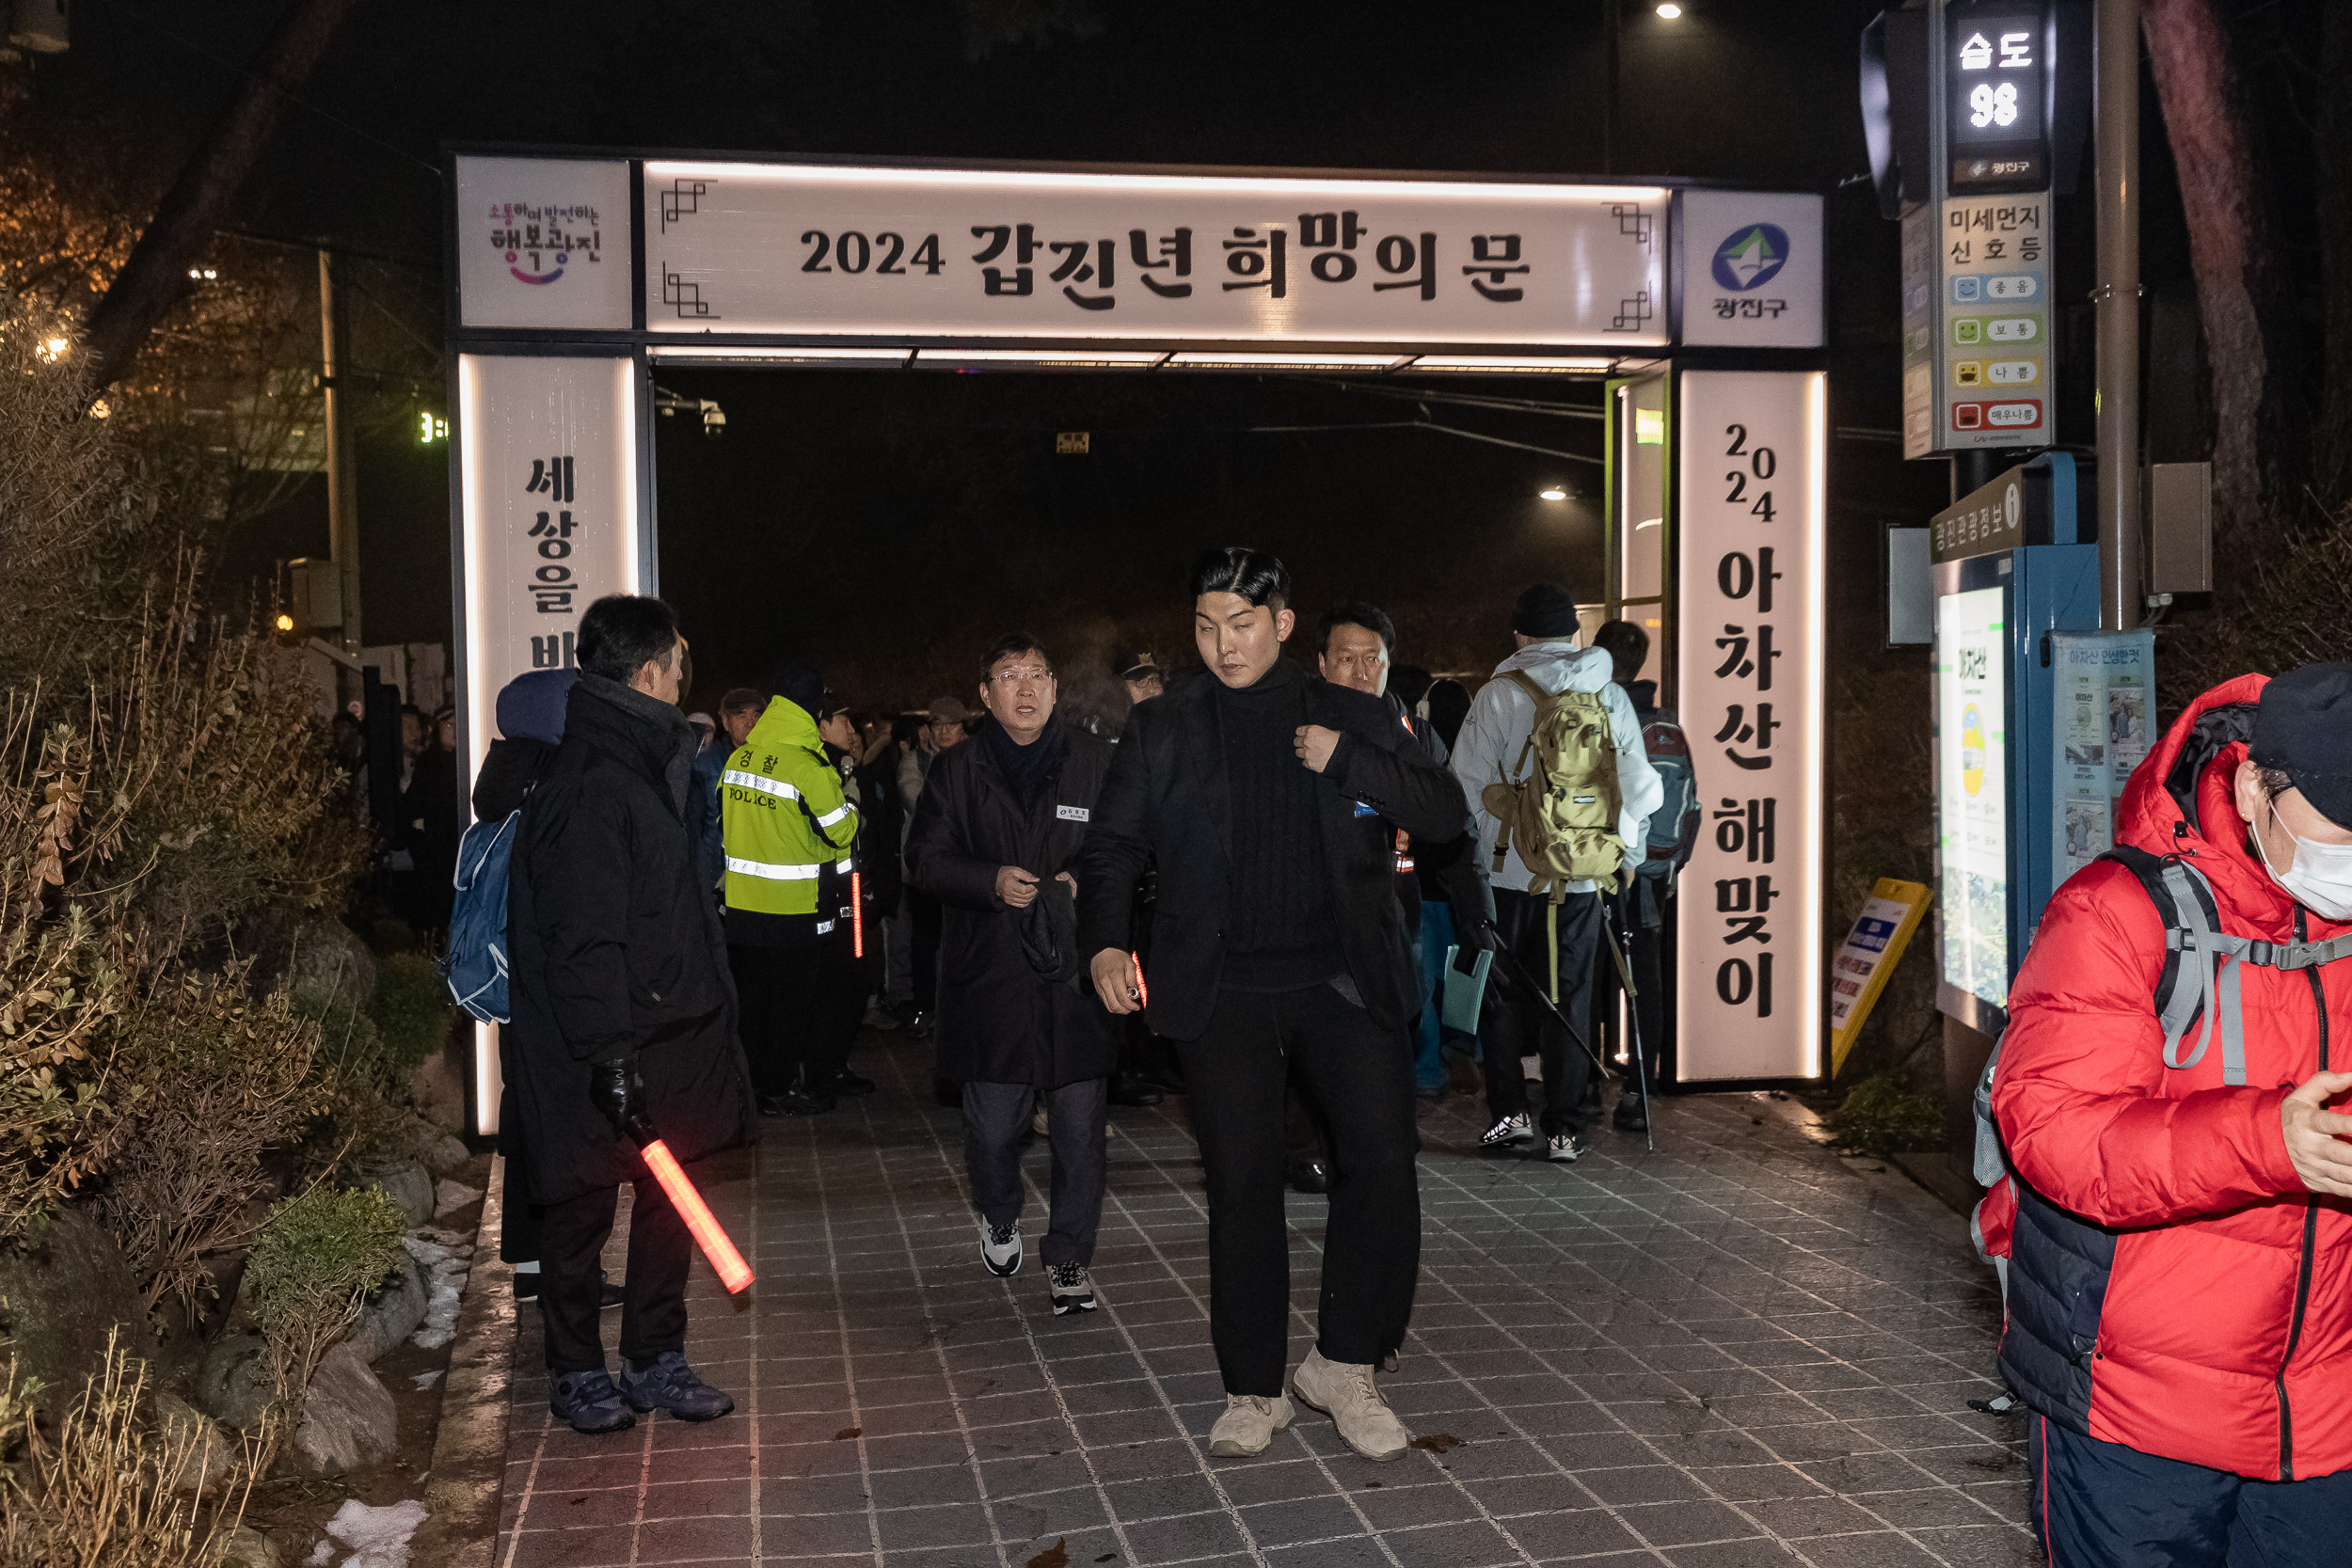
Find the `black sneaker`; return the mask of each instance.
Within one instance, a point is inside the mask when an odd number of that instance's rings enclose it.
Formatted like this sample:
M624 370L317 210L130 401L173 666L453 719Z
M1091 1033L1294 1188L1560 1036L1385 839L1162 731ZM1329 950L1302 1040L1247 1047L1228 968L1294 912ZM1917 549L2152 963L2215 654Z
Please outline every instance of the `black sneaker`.
M876 1082L845 1069L835 1076L830 1087L830 1093L836 1096L862 1096L873 1093L877 1087Z
M1546 1156L1550 1163L1573 1164L1587 1151L1586 1140L1579 1133L1564 1132L1553 1135L1547 1140Z
M799 1088L792 1088L780 1098L780 1114L797 1117L810 1117L829 1113L836 1108L835 1097L830 1092L813 1092Z
M736 1406L731 1397L708 1386L694 1373L680 1352L672 1351L662 1353L651 1362L641 1365L625 1359L620 1389L629 1405L639 1412L665 1411L677 1419L704 1422L729 1414Z
M1097 1309L1097 1302L1086 1266L1074 1262L1048 1265L1049 1293L1055 1316L1065 1315L1073 1311L1092 1311Z
M1514 1148L1535 1141L1537 1135L1525 1113L1517 1113L1501 1118L1481 1136L1479 1146L1482 1150L1498 1150Z
M1124 1108L1146 1108L1162 1103L1164 1093L1132 1073L1117 1073L1111 1077L1106 1096L1108 1104Z
M1645 1097L1639 1094L1626 1094L1620 1098L1613 1113L1612 1123L1616 1130L1628 1132L1643 1132L1647 1131L1649 1126Z
M635 1418L609 1373L603 1368L588 1371L554 1375L549 1401L551 1413L583 1434L604 1434L632 1428Z

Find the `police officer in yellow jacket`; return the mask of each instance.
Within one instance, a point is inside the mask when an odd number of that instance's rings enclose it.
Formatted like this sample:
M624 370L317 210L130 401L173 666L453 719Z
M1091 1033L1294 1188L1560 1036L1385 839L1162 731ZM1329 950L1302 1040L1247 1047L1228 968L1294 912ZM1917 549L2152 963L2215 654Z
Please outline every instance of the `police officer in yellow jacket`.
M834 1108L850 1033L833 1026L837 1013L864 998L833 994L857 985L847 958L853 938L852 852L860 822L820 737L819 723L837 705L815 669L795 664L777 675L769 705L722 773L725 924L730 962L739 995L742 1038L763 1115L817 1115Z

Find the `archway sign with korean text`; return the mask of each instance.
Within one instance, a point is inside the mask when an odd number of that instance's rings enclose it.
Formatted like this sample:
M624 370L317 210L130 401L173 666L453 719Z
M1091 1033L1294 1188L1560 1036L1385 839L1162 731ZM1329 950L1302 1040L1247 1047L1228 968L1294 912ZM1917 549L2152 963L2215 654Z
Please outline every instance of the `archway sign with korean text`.
M652 435L655 370L663 363L964 370L1312 372L1399 377L1484 375L1594 380L1728 350L1810 364L1822 343L1820 197L1714 189L1690 182L1586 182L1460 176L898 164L485 150L453 152L447 187L453 557L460 721L469 781L492 737L495 693L518 673L573 665L580 614L600 594L659 591ZM1812 1074L1820 1053L1718 1046L1710 1025L1684 1031L1683 1077ZM1776 1033L1819 1005L1791 973L1806 958L1779 929L1814 920L1815 885L1791 886L1772 909ZM499 1087L494 1035L477 1037L473 1125L495 1131ZM1818 755L1819 716L1775 733L1780 749ZM1811 832L1778 818L1783 845ZM1783 662L1783 684L1820 678Z

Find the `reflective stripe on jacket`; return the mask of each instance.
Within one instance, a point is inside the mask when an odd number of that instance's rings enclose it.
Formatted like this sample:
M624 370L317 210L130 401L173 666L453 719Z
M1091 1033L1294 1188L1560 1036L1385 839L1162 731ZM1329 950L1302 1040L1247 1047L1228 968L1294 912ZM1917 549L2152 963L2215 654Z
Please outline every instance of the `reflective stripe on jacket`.
M859 825L855 804L845 798L840 776L826 756L813 718L797 705L777 696L727 763L721 778L725 870L725 902L730 909L782 915L830 915L839 896L819 897L821 879L845 876Z

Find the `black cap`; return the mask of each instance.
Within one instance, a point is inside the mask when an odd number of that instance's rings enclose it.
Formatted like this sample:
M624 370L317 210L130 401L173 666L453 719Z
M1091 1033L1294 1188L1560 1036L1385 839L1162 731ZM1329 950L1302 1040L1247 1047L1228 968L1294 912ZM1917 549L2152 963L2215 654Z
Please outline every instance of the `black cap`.
M2308 663L2267 683L2260 699L2248 755L2259 766L2283 771L2316 811L2337 826L2352 828L2352 662Z
M1119 678L1129 681L1139 681L1160 673L1155 660L1149 652L1123 648L1114 649L1111 660L1112 672Z
M1517 597L1512 616L1512 630L1534 639L1549 639L1574 635L1579 627L1576 600L1566 588L1556 582L1546 581L1531 584Z

